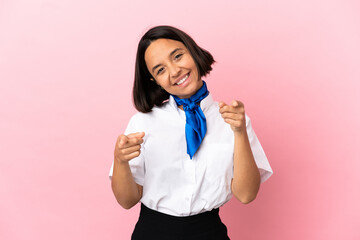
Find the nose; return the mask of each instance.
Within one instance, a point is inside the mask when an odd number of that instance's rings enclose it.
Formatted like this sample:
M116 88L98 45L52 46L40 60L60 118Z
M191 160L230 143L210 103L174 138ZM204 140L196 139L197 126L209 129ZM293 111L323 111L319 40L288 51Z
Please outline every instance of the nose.
M171 63L173 64L170 64L169 69L170 75L172 78L176 78L180 76L181 71L179 66L175 63Z

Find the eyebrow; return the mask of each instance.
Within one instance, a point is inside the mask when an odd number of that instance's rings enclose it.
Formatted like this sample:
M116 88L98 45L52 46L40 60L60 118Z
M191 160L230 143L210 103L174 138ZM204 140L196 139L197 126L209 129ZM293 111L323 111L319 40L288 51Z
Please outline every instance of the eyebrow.
M178 48L174 49L171 53L170 51L169 57L171 57L176 51L181 50L183 49L181 48ZM152 72L155 72L153 71L161 65L162 64L158 64L152 68Z

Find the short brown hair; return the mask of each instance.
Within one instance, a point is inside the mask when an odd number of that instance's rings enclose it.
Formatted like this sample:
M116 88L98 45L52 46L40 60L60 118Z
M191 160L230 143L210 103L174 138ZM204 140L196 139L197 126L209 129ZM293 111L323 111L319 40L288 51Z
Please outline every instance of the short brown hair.
M149 80L153 77L149 71L148 71L145 60L145 52L151 43L153 41L161 38L166 39L170 39L182 42L189 51L196 64L200 77L207 75L212 69L211 65L215 62L212 55L204 49L198 46L190 36L184 32L174 27L163 25L161 26L157 26L152 28L146 32L139 42L137 51L135 67L135 76L133 88L133 98L134 104L137 110L144 113L151 112L154 105L161 106L165 100L169 98L169 93L164 90L153 81Z

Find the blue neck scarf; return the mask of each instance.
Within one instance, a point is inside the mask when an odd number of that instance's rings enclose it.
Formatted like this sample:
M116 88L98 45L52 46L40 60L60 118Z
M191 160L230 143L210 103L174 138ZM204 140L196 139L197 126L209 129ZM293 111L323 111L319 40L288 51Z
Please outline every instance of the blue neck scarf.
M186 115L186 120L185 131L187 146L187 151L191 160L199 147L205 135L207 129L206 124L206 119L201 109L197 104L209 94L205 81L203 81L202 87L193 95L189 98L181 99L174 95L171 95L174 99L178 106L182 105Z

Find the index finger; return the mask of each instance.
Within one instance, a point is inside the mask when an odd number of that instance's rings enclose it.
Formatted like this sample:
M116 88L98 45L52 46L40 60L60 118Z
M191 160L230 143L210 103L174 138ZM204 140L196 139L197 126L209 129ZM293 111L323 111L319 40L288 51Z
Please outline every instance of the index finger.
M137 133L132 133L127 135L128 138L137 138L135 137L139 138L143 138L145 134L144 132L135 132Z

